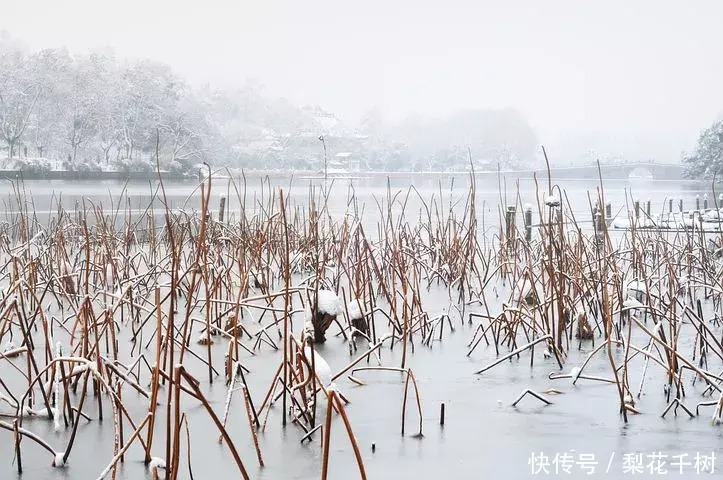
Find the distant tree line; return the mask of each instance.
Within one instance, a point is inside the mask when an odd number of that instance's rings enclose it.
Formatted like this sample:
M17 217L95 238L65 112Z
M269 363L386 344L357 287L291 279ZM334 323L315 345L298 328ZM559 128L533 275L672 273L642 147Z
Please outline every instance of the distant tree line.
M444 120L425 122L412 119L391 126L384 121L379 111L373 108L353 129L319 107L296 107L286 100L267 97L259 85L249 81L236 90L217 90L207 86L193 89L164 63L150 60L118 60L110 50L75 55L62 48L28 52L7 36L0 34L0 168L94 170L154 171L157 152L163 169L184 173L200 162L252 169L317 170L323 166L323 150L318 136L325 136L330 157L348 151L363 170L442 170L467 169L471 158L478 168L487 166L509 168L525 167L534 159L537 139L524 118L513 110L461 112Z
M222 135L209 119L207 104L164 64L147 60L119 63L111 53L96 52L85 55L72 55L64 49L57 49L28 52L7 43L0 43L0 140L4 145L6 161L30 168L49 168L44 162L53 160L62 162L66 169L98 169L110 166L136 171L152 169L157 147L166 168L181 170L213 153L212 147Z

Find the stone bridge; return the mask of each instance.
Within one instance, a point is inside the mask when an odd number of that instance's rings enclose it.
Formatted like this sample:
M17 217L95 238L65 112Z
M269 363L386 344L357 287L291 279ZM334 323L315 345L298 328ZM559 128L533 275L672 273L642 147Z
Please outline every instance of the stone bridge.
M612 179L631 179L635 178L665 180L679 180L683 178L683 166L680 164L670 164L651 162L640 162L638 163L610 164L600 166L602 178L607 180ZM580 165L582 166L562 167L557 167L551 168L551 174L553 179L564 178L598 178L598 169L597 165ZM546 170L536 170L537 177L546 176Z
M640 162L636 163L608 164L600 166L603 180L625 180L637 178L642 179L673 180L679 180L683 178L683 166L679 164L669 164L653 162ZM428 178L432 179L451 176L465 176L469 174L469 170L461 170L459 171L429 171L421 172L395 171L359 172L358 175L368 178ZM553 180L564 179L598 179L598 168L596 164L589 164L567 167L551 167L551 175ZM507 170L498 172L507 177L530 178L535 175L540 179L547 178L547 172L545 168L533 170L519 170L511 171ZM496 177L499 173L495 170L476 170L476 175L484 177Z

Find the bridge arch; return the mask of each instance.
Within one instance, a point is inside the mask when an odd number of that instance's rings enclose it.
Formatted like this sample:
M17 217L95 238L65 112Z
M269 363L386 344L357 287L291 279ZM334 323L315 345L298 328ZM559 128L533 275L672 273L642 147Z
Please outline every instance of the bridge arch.
M645 165L639 165L631 168L628 174L628 179L651 179L655 178L652 170Z

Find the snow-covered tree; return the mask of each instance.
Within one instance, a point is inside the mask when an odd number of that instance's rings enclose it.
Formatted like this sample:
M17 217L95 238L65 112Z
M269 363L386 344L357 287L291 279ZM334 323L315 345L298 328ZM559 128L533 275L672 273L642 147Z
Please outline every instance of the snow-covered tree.
M69 147L69 157L73 165L77 163L79 149L86 146L97 135L100 110L100 103L104 95L102 88L103 81L109 74L103 58L98 56L91 55L87 57L76 57L71 71L67 72L63 84L64 89L63 116L64 139Z
M685 175L689 178L711 178L716 174L719 176L723 175L723 121L719 120L709 127L701 132L699 136L695 151L692 153L684 153L682 158L685 168Z
M33 74L37 83L40 87L39 96L30 117L29 123L23 137L23 143L33 151L33 156L41 157L52 156L52 152L59 154L65 148L63 117L66 99L65 84L64 80L73 68L73 60L66 49L47 49L32 55L28 60L36 65Z
M8 156L11 160L15 156L18 146L30 122L33 111L40 96L42 89L36 70L37 65L35 57L28 57L22 51L12 50L5 52L0 52L0 139L4 141L7 146Z

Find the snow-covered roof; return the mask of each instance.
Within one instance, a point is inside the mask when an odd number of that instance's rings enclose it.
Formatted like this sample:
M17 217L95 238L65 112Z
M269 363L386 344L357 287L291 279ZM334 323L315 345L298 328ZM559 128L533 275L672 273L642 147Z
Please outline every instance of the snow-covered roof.
M352 153L350 152L341 152L336 154L336 157L345 158L346 158L352 155Z
M353 134L352 130L347 127L332 113L326 111L317 106L306 106L301 109L310 121L308 125L302 129L302 134L313 134L317 137L320 133L325 136L336 137L348 137Z

